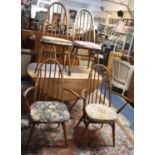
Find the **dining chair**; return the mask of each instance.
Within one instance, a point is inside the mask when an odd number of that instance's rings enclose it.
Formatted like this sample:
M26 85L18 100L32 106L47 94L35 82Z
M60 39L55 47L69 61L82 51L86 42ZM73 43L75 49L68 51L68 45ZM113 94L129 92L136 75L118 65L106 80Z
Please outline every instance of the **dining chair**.
M65 68L66 61L67 61L69 65L68 74L70 74L70 51L69 49L72 45L72 41L68 40L68 17L67 12L65 7L62 3L58 2L54 2L48 7L47 12L43 21L42 36L40 40L42 45L41 46L38 56L37 61L37 63L34 63L35 67L32 68L35 68L34 72L36 73L40 63L46 59L49 58L53 58L58 59L58 60Z
M63 87L64 82L63 79L63 70L59 62L53 58L49 58L42 62L38 69L37 73L37 77L35 81L35 86L27 88L24 93L23 95L25 99L27 107L28 106L31 123L31 129L28 138L26 146L28 149L29 143L30 141L36 125L41 124L49 124L56 123L61 124L61 125L63 129L65 140L65 146L67 146L67 138L66 127L65 123L70 119L70 113L67 107L64 103L63 97L64 93L64 91L69 91L67 92L71 93L76 96L73 91ZM77 95L77 97L81 97L79 96ZM31 99L28 98L30 97Z
M114 110L114 108L112 108L111 97L111 91L110 80L108 71L104 65L100 64L95 64L92 68L89 74L87 85L87 88L82 91L83 105L84 103L83 110L83 114L78 123L77 123L75 128L77 128L81 121L84 121L85 127L85 128L82 134L84 136L88 127L90 123L101 124L102 126L100 127L103 127L103 124L109 124L112 128L112 134L113 142L113 146L115 146L115 124L118 116L117 111ZM94 90L95 86L97 88Z
M72 58L71 65L72 63L74 58L78 56L89 59L88 60L87 68L88 66L89 68L91 58L92 58L93 54L91 53L96 52L97 54L97 63L99 63L99 58L98 56L101 51L101 45L100 45L94 42L96 42L96 37L94 24L94 20L92 14L88 9L84 8L83 8L79 10L76 16L74 25L73 36L73 43L71 52ZM80 54L79 49L84 49L89 52L87 52L81 53Z
M46 46L52 45L53 49L57 54L61 53L63 56L63 63L65 66L66 60L66 55L68 56L69 72L70 75L70 51L69 49L72 45L72 41L68 40L68 24L69 24L67 11L65 7L62 3L58 2L53 2L48 8L48 10L45 18L43 24L43 35L41 39L41 41L43 45L44 48L44 45L46 49ZM57 46L58 46L62 47L62 51L58 51L56 47Z
M112 77L111 82L113 87L114 85L114 87L122 89L122 95L124 95L125 91L128 91L131 79L134 69L133 64L132 66L129 62L121 60L122 59L113 59L112 64Z

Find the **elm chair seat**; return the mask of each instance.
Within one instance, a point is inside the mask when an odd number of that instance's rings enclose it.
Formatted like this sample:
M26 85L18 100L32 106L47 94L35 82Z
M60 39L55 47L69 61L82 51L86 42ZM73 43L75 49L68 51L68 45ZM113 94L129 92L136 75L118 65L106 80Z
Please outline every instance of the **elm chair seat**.
M103 122L104 120L109 121L113 121L117 119L118 115L114 110L106 105L100 104L92 103L90 104L89 104L85 107L86 113L90 120L97 122Z
M83 48L97 50L101 50L102 48L100 47L102 46L93 42L83 41L74 40L76 41L73 41L73 46L75 46L76 48L76 46L80 48Z
M37 101L33 103L30 108L30 115L32 120L33 118L33 121L40 122L62 122L66 121L70 119L70 115L68 111L67 106L63 103L56 101Z
M55 37L47 36L42 36L41 41L42 43L53 44L51 45L65 46L72 46L72 41L65 39Z

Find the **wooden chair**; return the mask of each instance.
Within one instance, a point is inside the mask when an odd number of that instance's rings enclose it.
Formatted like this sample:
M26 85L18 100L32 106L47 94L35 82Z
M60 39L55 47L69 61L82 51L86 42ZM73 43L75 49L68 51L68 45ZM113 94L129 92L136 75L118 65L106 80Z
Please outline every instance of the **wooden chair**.
M117 119L117 113L111 106L111 89L109 75L108 71L104 65L100 64L97 64L93 66L89 74L87 86L87 88L82 91L83 105L84 103L83 111L83 115L77 124L76 127L79 125L82 120L84 120L85 128L83 132L83 134L85 133L90 123L94 123L101 124L109 124L112 128L113 146L115 146L115 123ZM94 91L94 87L98 88ZM96 84L95 82L96 80Z
M94 22L93 17L90 11L84 8L80 10L79 10L76 16L75 20L73 36L73 46L71 51L72 57L73 58L75 58L75 56L87 57L88 59L88 63L87 67L89 67L92 54L92 51L97 52L97 56L98 56L100 51L101 51L101 45L95 43L95 33ZM80 54L79 55L78 49L84 49L88 51L88 53ZM99 64L99 57L97 57L98 62ZM72 65L72 62L71 63Z
M30 88L26 89L23 96L24 96L27 105L30 111L30 119L32 123L31 131L30 132L27 143L27 149L30 141L35 128L35 125L41 124L45 124L58 123L62 125L64 133L65 141L65 146L67 146L67 139L65 122L69 120L70 118L70 114L66 106L63 102L63 98L64 90L67 91L71 93L79 98L81 96L79 96L71 90L69 90L66 88L64 89L63 84L63 72L59 62L57 60L50 58L42 62L38 69L37 74L37 78L35 82L35 86ZM32 91L33 92L33 98L32 96Z
M48 10L45 18L43 24L43 35L41 39L42 45L43 43L43 48L47 49L46 48L47 46L51 46L52 44L53 50L54 52L63 54L63 63L65 66L66 60L66 55L68 56L69 72L70 75L70 52L69 48L72 46L72 42L69 40L68 39L68 15L65 7L62 3L58 2L53 2L48 8ZM62 47L62 51L57 51L56 45ZM65 35L65 40L64 38ZM49 34L50 32L50 36Z
M43 25L42 36L40 40L42 44L40 51L39 51L37 63L33 64L35 65L35 70L34 72L36 73L40 63L46 59L49 58L55 58L59 57L60 59L62 56L62 62L63 66L65 66L67 57L68 55L68 63L69 69L68 74L70 74L70 51L69 49L72 45L72 41L68 40L68 19L67 12L65 6L61 3L57 2L53 2L48 8L45 18L43 21Z

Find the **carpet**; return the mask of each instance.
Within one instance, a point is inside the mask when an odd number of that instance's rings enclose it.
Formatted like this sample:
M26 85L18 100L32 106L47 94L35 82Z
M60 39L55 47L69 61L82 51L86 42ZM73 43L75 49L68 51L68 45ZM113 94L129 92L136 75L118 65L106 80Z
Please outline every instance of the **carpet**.
M22 155L134 155L134 143L128 135L132 135L133 137L133 132L130 128L130 122L121 114L119 114L118 122L116 124L116 138L115 136L116 146L112 148L112 134L110 126L105 124L102 129L96 130L100 127L99 124L90 124L88 130L82 138L81 135L82 131L83 133L84 125L82 121L78 127L79 128L74 128L76 124L80 118L82 114L82 102L80 99L77 104L73 108L71 111L71 119L66 123L68 144L68 148L63 147L64 145L64 140L63 131L61 125L57 128L57 123L49 126L39 125L35 131L33 135L31 140L29 149L25 151L25 146L30 129L27 127L28 123L26 115L22 114L22 119L21 124L22 122L21 139L21 149Z

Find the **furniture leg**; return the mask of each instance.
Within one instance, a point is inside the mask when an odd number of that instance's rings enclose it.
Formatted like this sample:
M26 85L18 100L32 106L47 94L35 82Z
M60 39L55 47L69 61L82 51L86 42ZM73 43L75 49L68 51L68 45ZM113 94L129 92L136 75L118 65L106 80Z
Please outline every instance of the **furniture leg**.
M60 123L62 124L64 134L65 142L65 146L68 147L67 140L66 127L65 122Z
M30 140L31 140L32 135L34 132L35 126L34 122L31 128L29 136L27 141L26 148L27 149L28 149Z
M76 129L84 117L84 114L80 119L78 123L77 123L75 127Z
M115 122L113 122L112 125L112 129L113 141L113 147L115 147Z

